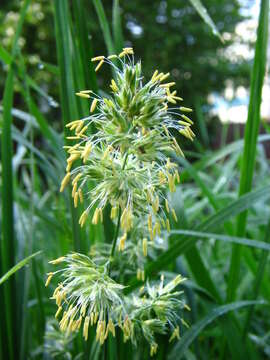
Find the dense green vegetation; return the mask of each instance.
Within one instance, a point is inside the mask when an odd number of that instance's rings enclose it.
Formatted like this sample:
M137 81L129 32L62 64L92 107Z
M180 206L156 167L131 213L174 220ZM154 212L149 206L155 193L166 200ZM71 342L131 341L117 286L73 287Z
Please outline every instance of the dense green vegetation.
M74 208L71 199L71 188L60 195L59 188L65 172L64 134L68 134L65 124L89 114L88 104L74 94L81 89L91 89L103 95L113 74L108 66L97 79L90 57L102 54L120 52L124 45L134 47L136 58L141 58L146 78L150 78L156 67L165 73L170 70L178 91L186 106L194 107L193 118L197 137L193 146L179 138L179 142L187 157L173 159L179 166L181 182L174 193L168 195L176 211L178 223L171 218L171 233L163 233L164 240L160 249L148 257L145 272L147 278L155 283L163 272L168 282L180 273L188 279L181 287L185 301L192 310L183 316L190 327L180 326L180 340L169 342L169 336L160 335L158 339L159 349L157 359L260 359L270 356L269 345L269 299L270 295L268 253L270 249L270 166L265 149L270 137L267 124L265 134L259 136L261 94L266 65L269 0L261 0L259 25L252 64L242 59L235 61L224 55L226 49L238 39L233 30L244 17L237 1L203 1L217 28L202 20L193 5L200 5L200 1L100 1L25 1L2 1L0 11L0 58L4 75L0 80L0 86L3 94L0 107L1 157L1 231L0 302L1 308L0 359L49 359L55 357L61 359L124 359L128 357L136 359L149 359L149 348L145 341L140 341L137 349L117 333L116 340L110 335L106 346L100 346L95 340L95 330L91 328L88 342L84 341L81 333L73 335L60 332L54 317L56 305L50 298L56 285L54 281L45 289L46 273L52 270L48 261L73 251L89 254L90 250L103 244L111 243L114 229L108 213L104 213L104 224L92 225L90 220L82 230L78 223L83 207ZM211 143L215 137L226 138L226 128L217 131L217 122L208 115L210 106L207 102L208 94L223 92L227 80L231 80L234 86L242 85L250 87L249 111L243 139L239 138L228 144L224 141L220 149L213 149ZM125 292L137 291L142 283L131 273ZM224 43L216 36L218 32L232 34Z

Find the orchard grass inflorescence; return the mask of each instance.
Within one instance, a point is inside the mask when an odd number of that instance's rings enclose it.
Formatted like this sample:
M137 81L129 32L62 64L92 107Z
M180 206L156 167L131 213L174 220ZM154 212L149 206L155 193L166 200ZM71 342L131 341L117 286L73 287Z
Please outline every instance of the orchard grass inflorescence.
M120 55L99 56L92 59L96 64L96 72L105 64L111 65L115 76L110 85L111 93L109 97L102 97L90 90L84 90L75 94L90 101L90 115L82 119L70 122L67 126L74 133L67 138L73 141L73 145L65 147L68 153L66 174L61 184L61 193L70 182L75 208L79 202L86 204L79 221L82 227L92 213L91 221L94 225L103 221L104 207L111 205L111 218L116 224L115 235L103 261L98 261L95 255L99 250L90 250L90 256L73 253L50 262L54 264L64 264L65 268L48 274L47 286L55 273L61 275L62 281L55 290L53 296L58 307L56 318L62 316L60 323L60 330L71 332L78 331L83 323L83 336L87 341L89 325L96 326L96 340L103 344L109 333L115 336L115 326L123 331L124 341L129 339L136 345L139 338L144 338L150 343L150 352L153 356L158 349L154 334L164 334L171 330L170 340L179 337L179 322L185 323L179 316L179 311L187 307L179 298L180 292L173 289L184 280L180 275L164 286L163 276L159 285L151 287L148 281L146 287L130 296L123 295L124 286L116 282L122 274L120 270L111 276L111 267L115 260L115 247L124 255L127 248L129 256L137 257L137 278L145 282L144 263L149 255L149 248L155 248L155 239L161 237L164 230L170 231L169 213L177 221L176 213L167 200L165 194L167 187L173 193L180 180L177 165L169 159L175 152L179 157L184 155L174 135L178 132L192 141L194 134L191 129L192 122L186 114L192 109L176 105L183 100L172 89L174 82L168 82L169 74L160 73L156 70L149 81L145 82L142 74L140 62L135 63L132 48L124 48Z

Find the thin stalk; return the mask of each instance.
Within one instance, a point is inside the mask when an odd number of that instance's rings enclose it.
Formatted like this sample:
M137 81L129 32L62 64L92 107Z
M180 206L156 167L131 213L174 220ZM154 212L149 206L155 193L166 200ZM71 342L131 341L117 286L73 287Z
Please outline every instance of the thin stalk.
M113 242L110 255L108 269L108 273L110 276L110 265L113 260L114 255L117 241L119 235L121 216L122 212L120 206L118 216L117 223L114 235ZM105 343L103 354L103 359L106 360L107 358L108 349L108 345L109 344ZM128 154L129 153L125 153L124 161L122 166L122 170L124 170L125 167L127 162Z
M110 255L110 261L112 261L114 255L117 239L119 234L120 226L120 224L121 216L122 212L120 207L119 210L117 222L116 228L113 241L112 247ZM127 162L128 154L127 152L125 155L124 161L122 166L122 170L124 170L125 167Z

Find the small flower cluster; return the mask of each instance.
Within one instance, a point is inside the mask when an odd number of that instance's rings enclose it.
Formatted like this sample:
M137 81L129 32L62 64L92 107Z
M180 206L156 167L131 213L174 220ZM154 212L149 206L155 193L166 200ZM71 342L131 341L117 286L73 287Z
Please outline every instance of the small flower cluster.
M72 342L75 336L75 334L60 331L58 323L55 319L51 319L46 325L46 330L44 338L44 350L47 355L51 358L61 359L65 360L69 360L82 358L82 354L78 354L75 359L72 356Z
M112 207L111 218L115 219L121 213L121 228L126 239L126 235L133 227L134 218L148 215L148 227L150 239L154 238L156 234L160 234L161 227L170 229L169 221L160 203L164 201L163 194L168 185L170 192L175 191L175 183L180 181L177 167L166 154L174 152L183 157L183 153L171 131L176 130L183 135L192 140L194 135L191 129L192 122L183 112L188 112L193 110L182 106L171 108L167 107L169 103L175 104L182 99L176 95L176 91L171 91L174 82L163 83L169 77L169 73L165 74L155 71L151 79L144 84L140 62L134 64L133 50L127 47L118 56L114 55L106 57L102 56L97 57L91 60L99 62L95 70L99 70L104 62L113 66L116 76L111 83L112 92L110 97L103 98L89 90L82 91L76 94L91 101L90 116L80 120L73 121L66 126L75 134L67 138L76 141L75 145L65 147L68 153L66 169L67 173L62 182L60 192L71 180L73 188L72 193L75 207L83 200L86 194L89 199L85 210L82 214L79 221L82 227L85 223L91 208L96 207L91 221L94 225L103 220L103 209L108 203ZM166 199L166 211L176 217L175 210L170 208ZM88 132L92 123L98 131L93 134ZM111 59L117 59L120 63L120 67L116 67ZM89 192L89 183L95 184ZM78 167L76 160L80 160L82 164ZM120 249L125 248L123 239ZM75 161L77 165L71 170Z
M97 325L97 339L102 345L110 332L115 335L114 319L115 315L114 309L119 306L123 307L122 291L124 287L111 279L107 274L106 267L102 266L97 266L88 256L77 253L73 253L49 262L54 265L62 263L67 265L65 268L49 274L47 286L53 274L61 274L63 280L55 290L52 297L55 301L58 308L55 317L58 318L61 313L60 329L63 331L73 332L79 330L83 323L83 335L86 341L88 338L88 332L89 326Z
M124 341L131 340L135 345L142 336L150 343L151 355L155 354L158 345L155 340L155 334L164 334L171 330L170 341L179 337L179 326L177 325L180 319L179 311L187 307L178 297L182 293L174 289L185 280L179 275L173 280L164 286L164 280L162 276L160 284L153 286L147 285L141 289L139 294L131 297L124 296L123 292L124 286L118 284L107 275L106 267L97 265L87 256L76 253L72 253L49 262L55 265L60 264L66 264L65 268L49 274L47 286L53 275L57 274L61 276L63 280L55 290L52 297L55 301L58 307L55 318L61 315L60 330L65 331L69 334L76 332L83 326L83 337L88 340L89 326L96 326L96 340L102 345L110 333L115 337L116 326L123 331Z
M110 332L114 337L116 326L123 331L125 341L130 339L135 345L142 336L149 342L151 355L155 354L158 346L154 334L171 332L171 340L179 337L179 311L186 307L179 298L180 292L173 290L184 280L179 276L164 286L162 277L160 285L150 287L148 283L141 293L124 296L123 292L124 286L118 283L114 279L126 280L127 276L137 274L137 279L144 282L145 278L144 266L148 258L156 256L163 230L170 231L169 215L177 222L176 213L165 197L167 187L173 193L180 180L177 165L170 160L171 154L184 155L174 135L178 132L192 141L194 134L191 129L192 122L186 114L193 110L176 104L182 100L172 88L175 82L166 82L170 74L159 73L156 69L149 81L144 81L140 62L135 63L132 48L124 48L120 55L100 56L92 59L93 63L97 61L96 72L106 63L113 67L115 78L110 81L111 94L103 98L91 90L83 90L76 94L82 98L90 100L90 115L82 119L70 122L67 127L75 133L67 138L75 143L65 147L68 153L66 174L61 184L60 192L71 182L74 207L83 202L87 204L79 220L81 227L85 224L92 208L92 223L97 224L103 221L103 210L109 204L111 208L111 218L117 228L112 245L104 244L91 249L90 257L75 253L64 256L51 262L53 264L66 264L63 269L48 274L47 287L55 274L60 274L63 280L54 291L53 297L58 307L56 318L61 314L60 329L69 333L78 331L83 326L83 336L87 341L89 326L96 326L96 340L103 344ZM116 243L119 251L118 256L114 254ZM121 261L125 255L127 261ZM90 131L94 127L96 132Z
M162 276L159 284L152 286L148 283L140 291L140 296L133 296L131 300L130 299L127 306L129 317L129 330L128 334L123 340L130 338L135 345L137 343L137 339L143 337L150 343L150 352L151 356L156 353L158 346L155 339L155 334L166 334L169 328L171 332L170 342L176 338L180 338L178 322L180 321L185 325L187 325L179 315L179 312L184 308L188 310L190 308L179 299L180 291L175 291L175 288L186 279L178 275L177 277L164 286L164 277Z

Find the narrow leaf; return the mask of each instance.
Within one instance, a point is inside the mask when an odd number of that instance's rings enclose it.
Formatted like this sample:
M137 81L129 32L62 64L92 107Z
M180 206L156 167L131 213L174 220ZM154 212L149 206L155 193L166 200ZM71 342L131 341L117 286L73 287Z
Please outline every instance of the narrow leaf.
M186 351L197 336L201 333L204 328L218 318L227 313L247 306L258 305L264 305L267 303L263 301L241 301L219 306L210 311L210 313L196 324L192 325L190 329L184 333L183 337L180 340L175 346L169 356L169 359L178 359L182 358Z
M221 35L217 29L213 21L209 15L206 9L200 0L190 0L191 3L198 13L209 27L210 27L214 35L218 36L221 41L224 42L224 41Z
M11 276L19 270L24 266L33 258L42 252L40 251L38 251L27 257L19 262L14 266L6 273L0 278L0 285L6 281Z

